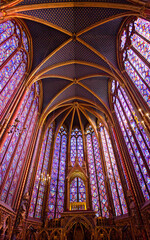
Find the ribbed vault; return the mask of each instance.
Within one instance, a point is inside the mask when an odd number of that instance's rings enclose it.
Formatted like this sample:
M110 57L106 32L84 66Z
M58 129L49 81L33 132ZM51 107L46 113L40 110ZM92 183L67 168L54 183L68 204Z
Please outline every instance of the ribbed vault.
M91 114L96 118L102 116L106 116L111 119L111 115L109 107L109 83L111 79L115 79L119 81L121 85L126 83L122 75L118 69L116 49L116 37L122 22L126 16L138 15L141 10L141 5L137 6L127 1L89 1L55 1L37 0L33 1L27 0L22 1L13 1L7 4L9 8L5 10L8 17L16 17L24 19L28 27L32 37L33 45L33 59L32 70L25 85L29 87L35 82L41 80L43 87L43 92L41 91L43 101L41 119L40 124L43 124L45 120L59 117L63 119L62 123L71 121L84 124L91 121Z

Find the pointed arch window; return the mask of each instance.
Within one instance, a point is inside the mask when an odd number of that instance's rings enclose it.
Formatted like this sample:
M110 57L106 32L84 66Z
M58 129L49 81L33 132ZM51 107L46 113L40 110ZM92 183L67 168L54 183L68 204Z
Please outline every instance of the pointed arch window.
M50 188L48 203L49 213L48 211L48 216L50 219L57 218L61 217L61 213L63 212L64 208L64 198L65 184L65 180L66 160L67 140L67 134L66 130L62 125L57 136L55 145L53 158L52 165L51 175Z
M127 75L132 81L142 96L146 103L150 106L150 71L149 67L150 59L150 38L149 34L150 30L150 22L140 18L134 19L129 18L131 19L127 19L122 27L121 32L119 36L119 41L120 47L119 51L120 55L120 62L124 64L121 67L123 71L124 68L127 74Z
M51 125L46 131L42 145L39 161L37 171L36 177L35 179L33 191L30 206L29 215L30 217L41 218L42 211L42 207L45 189L45 187L48 181L50 181L50 177L48 173L49 165L50 154L53 131L53 124L51 124Z
M124 90L119 84L119 83L114 80L113 79L112 86L112 96L113 106L120 126L131 158L134 169L135 172L145 199L145 200L149 200L150 198L150 179L149 175L150 159L149 160L150 153L149 151L150 143L144 128L145 126L142 125L135 111L133 106Z
M91 126L89 126L86 130L86 135L87 151L88 163L90 176L91 192L92 196L92 200L93 210L97 212L97 216L109 217L108 207L108 203L106 189L104 173L100 156L100 151L98 141L93 130Z
M83 146L82 132L81 134L81 132L78 128L76 128L72 130L71 137L71 147L70 160L73 167L75 163L75 158L77 154L78 157L79 164L81 167L84 159Z
M26 72L27 72L29 67L29 63L28 61L31 50L29 49L28 38L29 35L22 22L13 19L0 23L0 114L2 117L5 113L20 87L25 77Z
M22 176L23 170L25 167L28 149L29 149L32 137L35 127L38 116L39 108L39 96L35 90L38 83L32 85L30 89L27 93L18 111L17 116L12 125L8 133L8 135L0 154L1 164L2 168L1 169L1 186L0 199L7 204L12 206L15 199L15 195L19 186L19 182Z

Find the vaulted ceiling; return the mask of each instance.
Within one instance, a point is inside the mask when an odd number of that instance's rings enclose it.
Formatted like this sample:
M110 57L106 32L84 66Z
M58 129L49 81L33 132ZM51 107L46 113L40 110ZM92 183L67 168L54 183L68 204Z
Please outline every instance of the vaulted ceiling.
M43 102L42 106L41 123L48 119L51 121L55 119L58 125L64 123L69 126L69 124L84 126L87 122L91 123L95 122L95 118L105 118L106 114L111 120L111 113L109 105L109 88L108 86L109 80L114 78L121 82L124 81L117 65L117 34L124 19L128 16L139 15L140 7L126 0L105 0L101 1L91 0L86 1L82 0L78 1L64 0L25 0L11 8L8 12L8 15L23 18L30 32L33 43L33 59L32 70L27 82L29 86L36 81L41 80L43 89Z

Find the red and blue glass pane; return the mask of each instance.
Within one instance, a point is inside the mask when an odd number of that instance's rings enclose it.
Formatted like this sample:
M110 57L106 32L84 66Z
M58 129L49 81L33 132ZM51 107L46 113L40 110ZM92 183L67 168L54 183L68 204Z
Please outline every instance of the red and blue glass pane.
M148 201L149 197L145 184L144 180L142 176L141 171L142 171L144 177L147 182L147 184L150 180L146 170L145 166L141 157L137 146L134 139L127 120L127 116L124 115L123 111L118 99L116 99L116 103L114 107L119 123L125 140L127 145L128 150L131 157L132 162L138 178L144 196ZM122 101L122 99L119 100ZM138 159L138 163L137 161Z
M141 60L137 54L135 54L135 52L131 49L127 51L128 58L131 64L132 65L133 65L136 70L139 74L143 80L144 81L148 84L149 87L150 85L150 70L146 64Z
M79 164L82 168L83 160L83 142L82 135L79 135L77 138L77 146L78 158Z
M93 147L96 167L96 171L98 183L99 191L100 201L102 213L103 218L104 217L109 217L108 209L108 205L106 189L105 185L104 176L103 172L102 165L100 157L100 153L99 148L98 141L96 137L94 131L92 134Z
M104 128L107 144L110 158L112 167L113 168L114 176L116 183L119 196L121 204L121 207L124 215L125 214L127 213L127 208L125 200L123 191L121 182L118 171L116 162L114 154L112 147L112 145L107 131L106 128Z
M138 118L128 97L127 96L127 95L122 87L120 87L122 93L127 103L129 108L133 115L134 115L135 119L137 119L138 125L139 130L140 128L141 134L138 135L137 134L137 138L140 137L140 140L141 138L140 136L142 135L143 139L145 139L146 143L148 146L149 148L150 146L150 142L148 137L144 129L144 128L138 119ZM134 129L137 128L137 124L135 128L134 126ZM133 119L132 120L133 122Z
M34 211L35 212L35 216L36 218L40 218L41 216L42 205L43 201L45 186L47 179L48 181L47 176L48 165L50 154L51 145L52 137L52 126L53 128L52 124L51 126L46 132L42 146L39 163L37 173L35 182L33 192L33 199L36 198L36 206L32 206L33 212L28 215L33 216ZM32 204L32 199L31 201L31 206ZM38 189L37 187L38 185ZM38 191L38 195L37 193Z
M89 168L90 177L91 189L92 200L93 210L97 212L96 214L97 216L101 216L100 207L99 199L98 194L98 190L96 176L96 172L94 160L93 149L92 143L91 134L87 134L86 141L87 139L87 153Z
M125 46L127 36L126 31L127 30L124 30L121 37L121 48L122 50Z
M86 192L85 185L82 179L81 178L77 178L77 177L73 179L70 185L70 202L85 202L86 200Z
M127 72L133 82L137 88L139 92L140 92L143 97L143 98L147 103L150 107L150 100L149 95L150 97L150 91L147 87L145 83L136 72L133 68L129 61L125 61L124 63L126 72Z
M66 153L67 143L67 139L66 135L62 135L61 144L61 149L59 165L59 172L58 187L57 202L56 213L56 217L60 217L62 215L59 215L63 212L64 200L65 183L65 176L66 160Z
M19 111L17 115L17 118L19 122L17 124L14 120L13 125L17 126L14 128L12 127L9 129L8 136L4 144L4 148L2 150L1 155L2 163L2 167L3 171L1 177L2 175L2 182L7 171L7 169L10 163L12 155L15 154L15 148L20 139L21 139L20 134L19 134L23 127L25 119L26 119L29 108L30 108L33 97L33 94L31 90L27 95L27 98L25 98Z
M135 29L139 34L145 38L150 41L150 22L140 18L138 18L134 23Z
M76 143L77 145L76 141L76 137L74 136L72 136L71 139L71 147L70 160L73 167L75 163L76 151Z
M106 140L105 138L104 127L101 127L100 130L100 134L102 142L103 148L105 159L107 171L108 178L110 183L111 191L112 196L115 210L117 216L121 215L121 211L118 195L117 191L117 187L115 181L114 173L112 167L111 159L109 154L109 150L107 146Z
M77 178L74 178L71 183L70 186L70 202L77 202Z
M3 42L7 39L14 34L15 25L14 24L12 21L9 20L0 24L0 44Z
M137 34L133 34L132 38L131 36L131 40L133 47L146 59L149 63L150 61L150 44L143 39L139 36Z
M12 129L9 130L10 136L8 133L8 138L7 138L5 143L4 144L4 148L2 152L2 161L3 171L5 168L6 179L3 183L3 188L1 197L2 201L4 201L8 203L6 204L11 204L20 175L24 165L27 148L28 148L37 117L38 109L37 102L36 98L34 101L34 85L33 85L30 90L25 97L19 110L17 116L17 122L14 121ZM4 180L4 174L1 179ZM9 172L7 172L8 167L9 168Z
M81 202L85 202L86 200L86 191L84 181L80 178L78 178L78 198L79 200L77 201Z
M83 162L83 156L84 158L83 149L83 142L82 135L81 131L77 128L76 128L72 131L71 136L71 150L70 159L73 167L75 163L75 158L77 154L78 157L79 165L82 166Z
M13 35L11 38L10 38L5 42L0 45L0 66L4 63L9 56L17 49L19 44L19 40L18 37L17 37Z
M56 201L57 184L58 176L59 159L60 152L61 136L59 132L56 139L54 154L53 159L52 169L50 185L50 190L48 204L49 209L48 216L50 219L52 215L54 217Z
M149 167L150 167L149 150L150 142L143 127L140 123L136 114L125 92L121 87L120 90L118 88L118 95L121 101L123 107L128 117L128 119L130 122L130 126L131 126L133 130L140 147L146 160Z
M135 85L145 101L150 107L150 91L148 86L150 86L150 72L148 64L150 61L150 42L149 44L150 38L150 22L140 18L138 18L134 23L134 29L133 27L133 23L129 24L129 37L131 41L132 46L133 46L131 50L131 47L126 45L126 47L123 52L123 60L125 59L126 53L127 51L127 58L124 63L124 66L127 73ZM125 34L125 30L124 29L121 37L120 42L121 49L122 49L122 45L124 45Z
M32 108L29 115L29 119L27 121L26 128L28 128L29 129L24 142L23 147L19 160L17 167L16 167L12 182L11 181L10 190L7 199L7 204L10 205L14 194L15 194L15 190L17 187L19 179L19 177L21 173L21 171L24 165L24 160L26 155L27 149L29 145L31 137L32 136L33 130L37 116L36 105L33 104Z

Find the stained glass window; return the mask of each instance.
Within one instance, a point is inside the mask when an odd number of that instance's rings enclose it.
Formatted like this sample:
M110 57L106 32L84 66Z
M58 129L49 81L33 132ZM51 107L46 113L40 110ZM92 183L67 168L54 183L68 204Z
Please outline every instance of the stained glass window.
M112 197L113 201L114 208L115 210L116 216L118 216L122 214L126 214L127 212L127 208L125 200L121 182L117 167L115 158L110 138L107 131L105 127L100 123L100 135L102 143L105 161L107 172L107 176L111 190Z
M135 19L128 19L125 23L123 27L122 33L120 37L120 47L121 63L123 59L123 67L130 78L142 96L146 103L150 106L150 71L149 67L150 59L150 22L140 18Z
M148 174L149 169L150 165L150 157L149 159L150 154L149 151L150 143L145 130L145 126L143 126L138 117L127 95L122 87L117 83L114 84L116 84L115 95L113 96L114 100L113 105L114 105L114 109L124 137L132 162L133 165L142 191L145 199L149 201L150 195L150 178Z
M102 166L102 162L100 156L100 151L98 141L93 130L91 126L89 126L86 131L87 152L87 154L90 177L91 191L92 196L92 200L93 210L97 212L97 216L109 217L108 206L108 202L107 198L106 187L104 179L104 172Z
M12 99L16 94L24 79L25 75L27 71L28 62L29 48L28 44L27 33L23 31L22 25L20 22L13 19L14 20L9 20L4 22L0 24L0 115L3 116L12 100Z
M53 124L51 124L51 125L46 131L42 145L41 150L38 166L37 171L36 177L35 179L33 191L30 206L29 215L30 217L41 218L41 214L43 201L44 195L45 187L47 183L50 179L48 172L48 167L49 163L51 146L53 130Z
M27 93L23 101L17 114L16 118L12 124L8 132L7 138L1 151L0 156L2 166L1 171L1 197L0 197L2 201L7 203L8 205L12 205L12 202L15 195L16 190L19 185L18 183L23 170L25 166L28 149L31 143L32 136L38 115L39 107L39 99L38 101L39 96L35 94L35 85L34 83Z
M83 142L82 135L81 131L77 128L76 128L72 130L71 137L71 149L70 160L73 167L75 163L75 158L77 154L78 157L79 165L82 166L84 157L83 150Z
M86 200L86 191L84 181L80 178L77 177L73 179L70 185L70 202L85 202Z
M64 201L65 181L65 176L66 162L66 158L67 138L67 133L64 127L62 125L56 139L56 141L54 151L52 166L51 174L50 189L48 203L49 213L48 211L48 216L50 219L54 218L58 218L60 217L62 212L63 212L64 206Z

